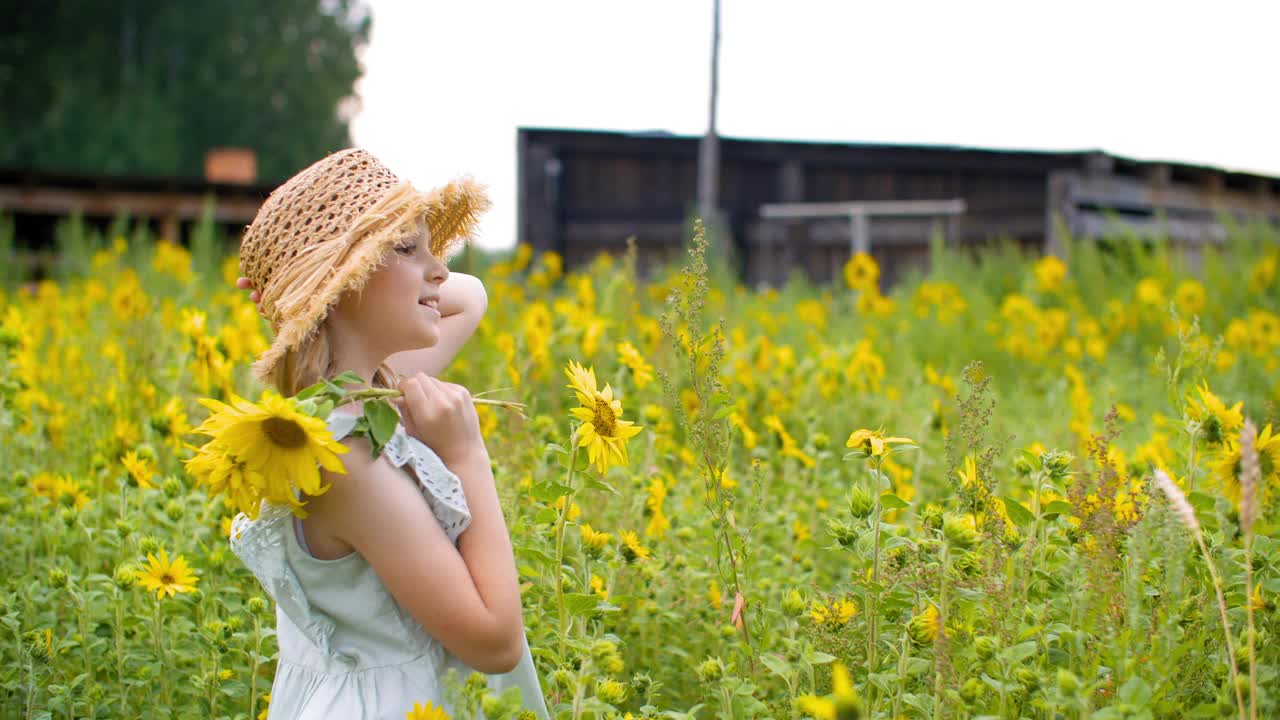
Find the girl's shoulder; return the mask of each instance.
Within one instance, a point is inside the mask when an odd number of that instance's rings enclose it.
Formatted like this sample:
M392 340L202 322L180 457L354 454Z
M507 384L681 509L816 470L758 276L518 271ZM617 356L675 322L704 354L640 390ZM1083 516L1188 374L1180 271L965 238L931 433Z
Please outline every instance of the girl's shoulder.
M456 542L459 535L470 524L471 515L460 478L448 467L430 447L408 434L402 424L397 424L395 431L382 450L382 456L394 467L401 469L409 479L417 485L451 541ZM340 441L349 436L361 415L335 409L329 416L327 424L335 439Z

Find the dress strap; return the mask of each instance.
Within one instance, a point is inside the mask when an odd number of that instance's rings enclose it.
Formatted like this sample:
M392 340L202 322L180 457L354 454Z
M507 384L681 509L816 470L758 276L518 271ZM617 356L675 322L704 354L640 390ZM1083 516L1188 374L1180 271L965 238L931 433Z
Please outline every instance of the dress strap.
M334 410L330 414L327 421L327 426L336 441L339 441L348 435L354 428L360 416L356 414Z

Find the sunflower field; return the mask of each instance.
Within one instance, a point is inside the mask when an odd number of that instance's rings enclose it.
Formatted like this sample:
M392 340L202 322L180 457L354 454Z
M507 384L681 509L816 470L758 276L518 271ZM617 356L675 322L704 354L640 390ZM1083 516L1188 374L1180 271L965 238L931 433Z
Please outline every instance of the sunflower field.
M1065 258L1029 256L1005 243L974 254L933 244L929 274L912 274L883 295L874 258L855 255L836 286L813 286L798 277L781 289L750 290L726 278L695 228L685 262L640 281L634 249L566 273L560 257L525 247L477 263L489 300L485 321L441 377L524 407L477 406L516 554L528 637L555 718L1280 718L1280 284L1280 230L1242 225L1192 264L1165 243L1126 236L1068 242ZM146 232L96 233L73 224L59 232L61 254L49 280L29 285L7 271L0 299L0 718L266 718L276 653L274 604L227 546L235 503L187 470L210 399L262 398L247 366L267 346L269 329L236 281L239 261L201 232L184 244L153 240ZM456 717L521 718L520 709L466 681ZM429 706L405 707L406 718L446 717Z

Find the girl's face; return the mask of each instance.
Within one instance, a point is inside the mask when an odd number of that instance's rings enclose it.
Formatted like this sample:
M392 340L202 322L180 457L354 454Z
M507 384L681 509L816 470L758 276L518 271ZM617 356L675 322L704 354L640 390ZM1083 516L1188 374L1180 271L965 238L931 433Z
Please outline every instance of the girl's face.
M383 265L372 272L361 293L345 293L335 309L343 324L356 330L363 337L376 344L379 352L386 355L401 351L432 346L438 343L440 315L437 309L441 285L449 275L447 265L429 251L430 235L425 222L419 221L415 233L396 244L388 251Z

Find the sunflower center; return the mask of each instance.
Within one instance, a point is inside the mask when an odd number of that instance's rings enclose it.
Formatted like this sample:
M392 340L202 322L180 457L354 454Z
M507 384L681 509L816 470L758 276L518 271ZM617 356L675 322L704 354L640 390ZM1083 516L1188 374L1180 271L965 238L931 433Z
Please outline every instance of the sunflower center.
M171 573L166 573L161 576L161 584L166 585L171 585L176 583L176 579Z
M600 398L596 398L593 414L592 423L597 434L603 437L613 437L616 430L616 417L612 408L609 402Z
M277 446L288 449L296 449L305 446L307 442L307 436L305 432L295 421L277 417L269 417L263 421L262 425L265 435Z

